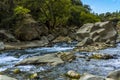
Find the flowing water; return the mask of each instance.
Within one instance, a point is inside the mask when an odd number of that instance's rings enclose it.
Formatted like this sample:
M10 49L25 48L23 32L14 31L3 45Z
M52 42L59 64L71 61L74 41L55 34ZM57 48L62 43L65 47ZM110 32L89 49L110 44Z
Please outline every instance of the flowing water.
M24 59L29 57L42 55L46 54L50 54L61 51L71 51L74 47L76 43L77 42L74 42L70 44L62 43L58 43L50 47L45 47L29 49L21 50L15 50L3 52L0 53L0 72L5 72L2 74L7 75L9 75L16 78L20 80L27 80L26 77L26 76L29 72L29 74L35 73L39 73L40 77L38 80L67 80L67 79L63 74L70 70L74 70L82 74L83 73L85 72L93 74L102 76L106 76L109 72L115 70L120 69L120 44L117 44L117 47L113 48L109 48L104 50L100 50L96 52L107 54L113 55L117 56L113 59L103 60L92 59L89 61L88 61L84 58L75 58L77 59L70 63L66 63L55 67L52 67L48 65L32 65L14 66L14 65L20 61ZM91 53L85 52L79 52L75 54L78 55L88 56L93 53L96 53L94 52L89 52ZM18 68L23 72L20 74L13 74L12 71L17 68ZM15 75L17 76L12 76ZM24 73L24 77L23 75Z

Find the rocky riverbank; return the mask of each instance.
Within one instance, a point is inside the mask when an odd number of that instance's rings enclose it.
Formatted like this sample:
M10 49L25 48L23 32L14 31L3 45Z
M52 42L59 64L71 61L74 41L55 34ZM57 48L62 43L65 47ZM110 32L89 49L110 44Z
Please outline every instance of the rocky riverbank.
M88 51L93 51L97 49L102 49L108 47L115 46L117 40L117 42L119 42L119 38L117 38L118 34L117 30L116 30L114 25L109 21L105 22L103 22L91 23L85 24L81 27L80 28L76 27L70 27L68 30L67 27L63 27L62 31L61 29L59 29L52 32L54 33L50 34L49 35L48 30L47 28L43 26L41 30L43 31L41 33L39 30L40 34L36 33L34 33L36 29L32 28L33 27L28 27L26 32L24 28L23 30L22 27L19 32L20 32L19 37L18 36L16 32L16 34L17 36L15 36L9 32L5 30L0 30L1 40L1 45L0 50L18 49L22 49L35 47L48 46L50 44L56 43L59 42L66 42L71 43L73 41L78 41L78 44L76 46L77 50ZM29 34L34 34L39 35L36 38ZM23 32L26 35L22 35ZM31 23L26 23L29 25ZM23 40L24 38L24 41L19 41L22 40ZM34 22L30 22L32 23ZM35 22L34 24L36 24ZM24 26L23 24L22 26ZM21 36L23 37L20 37Z

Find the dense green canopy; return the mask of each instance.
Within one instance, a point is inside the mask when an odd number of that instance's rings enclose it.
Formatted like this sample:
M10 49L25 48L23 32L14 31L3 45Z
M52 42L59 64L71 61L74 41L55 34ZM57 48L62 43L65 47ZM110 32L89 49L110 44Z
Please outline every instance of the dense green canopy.
M85 23L90 22L94 22L99 21L99 18L94 15L95 14L90 13L91 10L89 6L87 5L83 5L81 1L79 0L1 0L0 3L0 27L4 27L11 28L14 26L15 26L16 22L20 20L26 14L31 14L34 19L38 22L42 24L46 24L47 27L54 28L59 26L60 25L65 25L63 26L70 25L75 25L80 26L84 24Z

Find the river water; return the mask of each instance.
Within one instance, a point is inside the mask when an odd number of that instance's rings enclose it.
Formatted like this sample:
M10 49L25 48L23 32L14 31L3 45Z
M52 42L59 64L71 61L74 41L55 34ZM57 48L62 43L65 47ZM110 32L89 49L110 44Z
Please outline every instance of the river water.
M114 48L110 48L102 50L97 51L97 52L107 54L114 55L115 57L116 58L106 60L102 60L92 59L89 61L88 61L84 58L75 58L77 59L70 63L67 63L54 67L47 65L32 65L14 66L14 65L20 61L26 58L36 56L47 54L50 54L61 51L71 51L74 47L76 44L76 42L74 42L70 44L63 43L59 43L52 45L54 46L48 47L44 47L36 48L21 50L14 50L2 52L0 54L0 72L3 72L4 75L6 75L17 78L19 80L29 80L26 77L26 75L34 73L38 73L40 75L38 80L67 80L67 77L64 76L65 73L70 70L74 70L82 74L83 73L89 73L102 76L106 76L109 72L115 70L120 69L120 44L116 44L118 45ZM75 54L78 55L89 56L90 54L97 53L95 52L79 52ZM13 70L17 68L18 68L23 72L20 74L13 74ZM15 75L17 76L14 76Z

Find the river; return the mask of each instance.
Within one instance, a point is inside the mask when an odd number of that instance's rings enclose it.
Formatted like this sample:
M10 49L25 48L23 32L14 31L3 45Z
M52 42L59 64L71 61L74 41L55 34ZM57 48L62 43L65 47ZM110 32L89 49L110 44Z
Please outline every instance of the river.
M5 51L0 53L0 72L4 72L2 74L17 78L19 80L28 80L26 76L28 76L28 74L37 73L40 75L39 79L37 80L67 80L67 77L64 76L65 73L70 70L74 70L82 74L83 73L89 73L102 76L106 76L109 72L115 70L120 69L120 45L119 42L115 48L110 48L102 50L97 51L98 54L98 52L101 53L108 54L116 56L115 58L106 60L102 60L92 59L89 61L88 61L84 58L75 58L77 59L70 63L67 63L54 67L47 65L30 65L18 66L14 66L15 64L24 59L30 57L42 55L46 54L50 54L61 51L71 51L74 47L76 44L76 42L74 42L70 44L63 43L59 43L55 44L50 47L49 47L31 48L23 50L15 50ZM75 54L78 55L82 55L87 56L91 54L95 53L97 52L79 52ZM22 72L19 74L15 74L14 75L13 70L17 68L19 68Z

